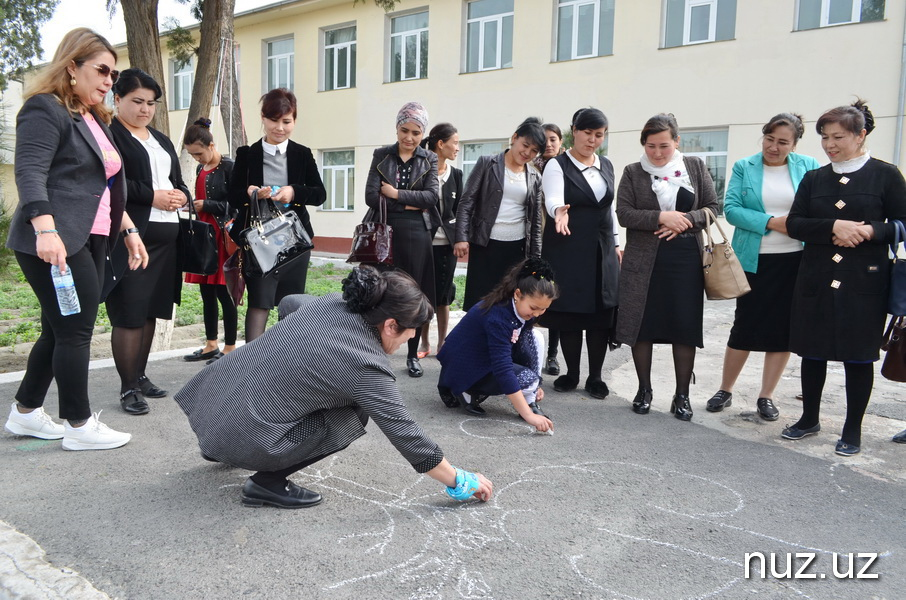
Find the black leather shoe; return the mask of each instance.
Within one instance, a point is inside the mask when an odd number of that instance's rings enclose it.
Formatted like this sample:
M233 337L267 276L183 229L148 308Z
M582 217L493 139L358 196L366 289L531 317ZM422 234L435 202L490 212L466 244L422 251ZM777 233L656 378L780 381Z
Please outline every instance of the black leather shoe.
M807 436L817 434L821 428L819 423L814 426L806 428L801 428L795 425L789 425L783 429L781 436L786 439L797 440Z
M183 357L184 361L193 362L200 361L209 359L213 357L220 352L216 350L205 352L203 348L202 348L190 354Z
M168 392L154 385L147 377L147 376L142 375L138 381L141 392L145 397L155 398L159 398L167 396Z
M473 402L463 404L464 410L468 413L475 416L486 416L486 411L478 404Z
M532 403L528 403L528 405L531 410L534 414L546 417L545 413L543 412L536 402L530 402Z
M560 371L560 367L558 362L556 356L550 356L547 358L545 370L547 374L554 376L559 375Z
M206 365L209 365L215 362L224 356L224 353L218 351L215 355L206 361Z
M127 413L133 415L143 415L150 412L150 408L138 389L132 389L121 394L120 400L122 409Z
M609 393L609 389L605 382L599 380L595 381L587 380L585 384L585 391L591 396L595 398L602 399L607 397Z
M690 421L693 415L688 395L681 395L675 395L672 402L670 412L674 414L677 419L685 421Z
M761 418L767 421L776 421L779 417L779 412L773 403L772 399L768 398L757 398L757 412Z
M562 375L555 380L553 384L554 390L560 392L567 392L572 391L576 389L578 385L578 380L573 380L567 375Z
M440 397L447 408L459 408L463 403L464 399L459 395L455 394L448 388L443 388L439 387L438 389Z
M279 494L257 484L249 478L244 484L242 492L242 502L244 506L253 507L260 507L266 504L280 508L290 509L305 508L317 505L322 501L322 495L288 481L284 491Z
M418 358L408 358L406 362L409 376L415 378L421 377L423 374L423 370L421 366Z
M706 410L710 412L721 412L723 409L732 405L732 393L721 390L719 390L707 401Z
M906 444L906 430L903 431L893 436L892 441L896 443Z
M654 392L650 389L639 389L632 403L632 410L638 414L649 414Z

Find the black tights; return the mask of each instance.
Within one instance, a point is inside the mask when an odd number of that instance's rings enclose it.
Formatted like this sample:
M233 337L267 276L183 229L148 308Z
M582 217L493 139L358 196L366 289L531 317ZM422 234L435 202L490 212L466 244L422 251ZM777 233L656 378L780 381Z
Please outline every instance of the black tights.
M144 326L135 328L117 327L113 328L111 339L113 356L117 371L121 379L121 393L139 387L138 379L144 375L154 336L156 324L156 319L147 319Z
M218 340L218 323L219 319L218 300L223 312L224 334L224 341L227 346L236 345L238 322L237 309L226 285L206 284L199 284L200 293L203 303L203 312L206 336L206 340Z
M571 331L560 330L559 334L560 344L567 370L566 376L575 383L579 383L580 363L583 334L583 330ZM589 374L587 380L588 382L602 381L601 374L608 347L606 331L585 331L585 340L588 351L588 360Z
M245 342L249 343L265 332L270 312L268 309L249 307L246 314L245 321Z
M415 330L415 334L407 343L407 359L417 358L418 347L420 342L421 337L422 327L420 327Z
M695 362L696 346L673 344L672 346L676 384L675 395L688 395ZM645 342L637 342L632 348L632 354L639 384L639 390L652 390L651 374L653 347L653 342L647 341Z
M872 363L850 363L844 362L846 399L847 403L846 419L842 430L841 439L844 443L856 446L861 446L861 426L863 417L870 399L873 386L874 368ZM803 398L803 412L795 427L802 429L813 427L819 423L820 405L826 377L827 361L803 358L801 366L801 379Z
M556 329L548 329L548 343L547 358L549 359L557 357L558 347L560 343L560 330Z

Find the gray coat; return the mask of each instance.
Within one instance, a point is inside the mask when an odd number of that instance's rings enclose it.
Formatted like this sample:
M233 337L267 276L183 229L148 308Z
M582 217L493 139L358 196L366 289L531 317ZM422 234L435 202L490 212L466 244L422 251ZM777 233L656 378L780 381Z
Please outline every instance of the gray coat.
M277 471L316 457L340 451L366 432L361 415L370 417L417 472L424 473L438 465L444 457L442 451L413 420L400 395L391 366L375 329L367 325L361 316L349 312L339 293L313 299L306 298L300 306L254 341L231 352L196 375L174 397L188 417L203 454L224 463L255 471ZM300 298L291 296L289 302L298 302Z
M27 99L17 115L15 172L19 203L12 219L6 245L16 251L36 256L36 242L31 219L44 214L54 214L55 226L69 256L85 246L95 219L104 189L108 184L101 150L83 117L77 113L70 113L56 97L50 94L38 94ZM108 254L117 240L126 201L126 185L122 170L109 181L111 229L108 245ZM98 122L113 145L113 137L106 125L98 118Z
M498 155L480 156L469 177L457 209L455 242L467 242L483 247L487 246L492 228L496 222L503 196L505 157L505 152ZM530 162L525 167L528 194L525 200L526 221L525 228L525 248L526 256L541 256L542 200L541 175Z
M631 346L635 344L645 310L650 279L661 239L652 233L659 228L658 221L661 211L655 194L651 187L651 176L643 170L640 163L632 163L625 168L618 189L616 210L619 222L627 231L619 283L619 309L616 334L616 339ZM695 191L695 202L692 209L688 214L693 224L692 233L699 233L706 223L704 210L710 209L716 214L719 207L712 179L703 161L696 157L685 157L684 161ZM696 235L700 249L702 245L701 235Z

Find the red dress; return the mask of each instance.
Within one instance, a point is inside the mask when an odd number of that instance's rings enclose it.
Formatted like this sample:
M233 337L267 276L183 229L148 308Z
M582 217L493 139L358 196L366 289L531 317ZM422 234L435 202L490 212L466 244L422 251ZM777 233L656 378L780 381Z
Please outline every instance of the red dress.
M200 209L198 216L201 221L212 224L214 226L218 251L218 261L219 267L217 272L211 275L200 275L192 273L185 273L185 283L193 283L217 285L226 285L223 270L223 266L228 257L223 238L223 231L214 216ZM213 170L208 170L202 169L196 179L195 190L195 199L200 200L206 200L206 192L205 181L207 177Z

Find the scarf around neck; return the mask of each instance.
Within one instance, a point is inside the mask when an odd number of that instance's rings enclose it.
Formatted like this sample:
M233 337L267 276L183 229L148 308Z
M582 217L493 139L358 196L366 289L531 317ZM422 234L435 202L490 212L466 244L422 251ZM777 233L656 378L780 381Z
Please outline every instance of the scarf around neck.
M652 164L644 152L640 158L640 163L644 171L651 176L651 189L655 192L661 211L672 211L676 209L676 200L679 189L684 188L693 193L695 191L685 165L682 153L677 149L668 163L663 166L658 167Z

